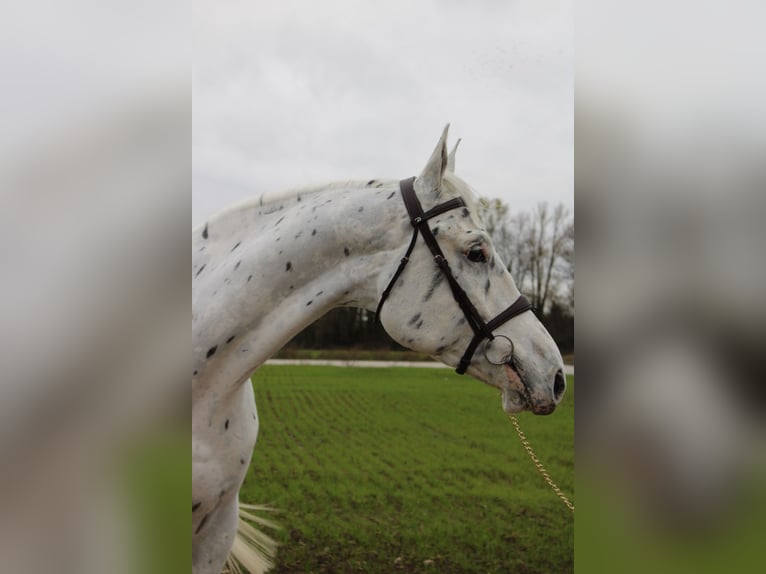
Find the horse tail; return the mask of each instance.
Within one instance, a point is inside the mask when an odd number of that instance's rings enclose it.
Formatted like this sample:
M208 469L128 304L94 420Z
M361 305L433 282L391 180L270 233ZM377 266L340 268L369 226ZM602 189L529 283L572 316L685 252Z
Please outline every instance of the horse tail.
M255 512L274 512L274 508L264 505L252 505L239 502L238 511L238 526L235 539L223 573L232 574L263 574L273 566L277 547L277 542L261 530L261 528L276 529L280 528L276 523L255 514Z

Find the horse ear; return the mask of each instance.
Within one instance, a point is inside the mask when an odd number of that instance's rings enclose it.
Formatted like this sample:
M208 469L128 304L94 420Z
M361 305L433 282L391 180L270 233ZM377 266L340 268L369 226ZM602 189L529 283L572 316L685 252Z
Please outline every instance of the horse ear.
M444 129L438 143L426 165L418 177L422 191L425 193L434 193L437 197L440 192L442 178L448 163L448 157L446 143L449 127L448 123Z
M448 157L447 168L450 172L455 173L455 157L457 149L461 141L461 138L458 138L457 142L450 153Z

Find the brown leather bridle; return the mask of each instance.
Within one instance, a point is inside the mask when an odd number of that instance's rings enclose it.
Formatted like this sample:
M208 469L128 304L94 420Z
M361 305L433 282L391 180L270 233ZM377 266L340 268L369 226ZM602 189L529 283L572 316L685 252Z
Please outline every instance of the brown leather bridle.
M511 354L504 355L500 361L489 361L494 364L513 363L513 342L503 335L494 336L493 331L514 317L532 308L531 304L524 295L520 295L509 307L487 322L483 320L468 296L455 279L440 247L428 224L429 220L441 214L456 208L466 206L462 198L454 198L438 205L428 211L424 212L415 192L414 187L415 177L400 181L400 190L414 230L410 244L396 271L382 294L376 310L376 322L383 305L407 264L416 243L418 235L421 235L432 254L437 265L446 278L451 289L454 298L462 310L468 323L475 334L463 355L456 370L457 374L464 374L469 365L478 345L485 339L492 341L499 337L508 340L511 345Z

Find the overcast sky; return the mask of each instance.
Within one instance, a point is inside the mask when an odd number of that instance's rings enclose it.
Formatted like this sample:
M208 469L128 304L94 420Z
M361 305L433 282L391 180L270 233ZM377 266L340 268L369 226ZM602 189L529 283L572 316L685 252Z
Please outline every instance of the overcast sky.
M345 179L402 178L417 174L429 157L446 122L451 124L450 145L459 137L463 138L457 158L457 172L482 195L504 199L514 210L530 210L539 200L573 206L573 30L571 1L525 2L498 0L440 0L368 2L344 0L232 1L194 0L193 130L193 224L228 204L256 194Z

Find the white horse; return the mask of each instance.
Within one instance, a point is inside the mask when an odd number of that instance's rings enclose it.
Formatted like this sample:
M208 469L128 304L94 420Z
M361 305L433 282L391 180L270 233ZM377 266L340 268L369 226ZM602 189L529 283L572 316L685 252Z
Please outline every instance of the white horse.
M379 319L390 336L404 346L427 354L501 390L503 408L508 414L526 410L549 415L561 399L565 389L562 358L554 342L529 308L503 264L499 261L479 218L478 201L468 185L454 174L454 153L447 155L446 127L431 157L415 181L378 180L337 183L301 191L262 196L225 210L193 230L193 367L192 390L193 427L192 528L194 574L219 574L231 553L253 572L268 569L268 541L239 519L238 492L244 480L258 432L258 421L250 375L296 334L334 307L351 306L380 311Z

